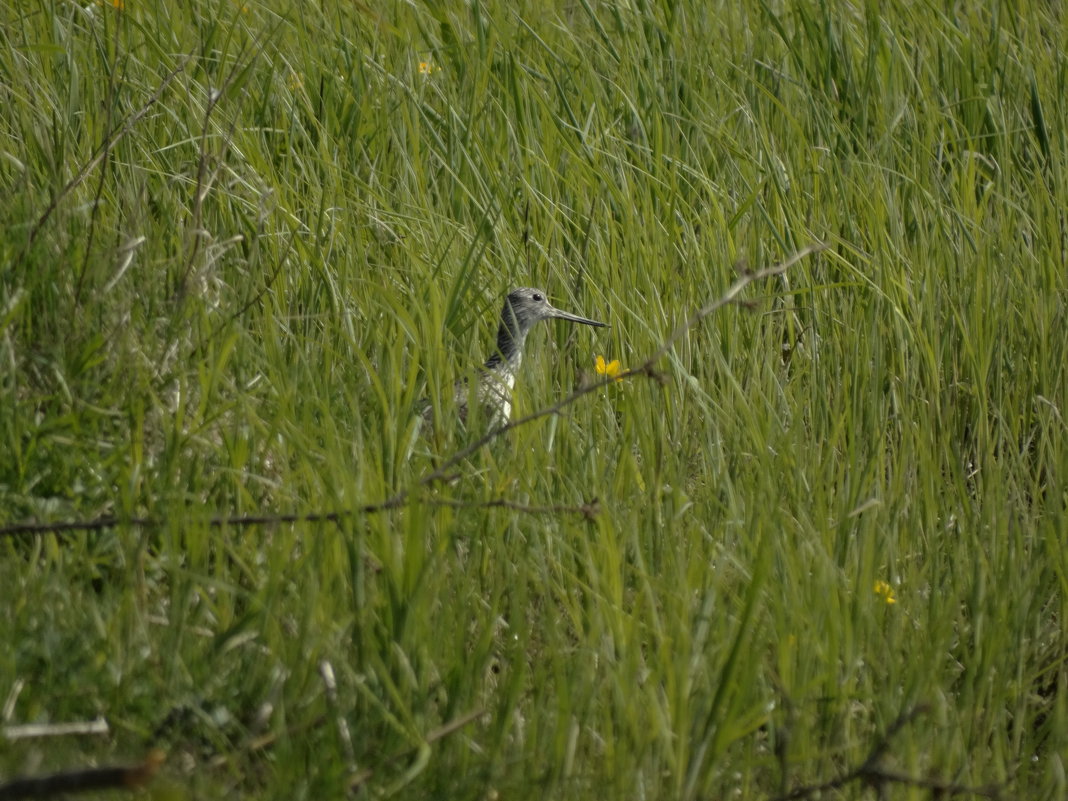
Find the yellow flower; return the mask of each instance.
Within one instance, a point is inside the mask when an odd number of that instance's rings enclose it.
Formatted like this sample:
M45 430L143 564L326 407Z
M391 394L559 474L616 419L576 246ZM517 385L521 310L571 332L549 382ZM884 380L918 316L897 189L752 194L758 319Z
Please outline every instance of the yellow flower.
M877 580L874 585L874 592L881 597L888 605L897 603L892 586L883 580Z
M125 8L124 0L97 0L97 5L105 6L109 5L121 11Z
M438 72L442 69L431 62L425 61L419 62L418 71L420 75L429 75L434 72Z
M595 367L597 374L610 378L614 378L617 381L622 381L620 375L623 371L619 360L613 360L607 363L602 355L597 355L595 363Z

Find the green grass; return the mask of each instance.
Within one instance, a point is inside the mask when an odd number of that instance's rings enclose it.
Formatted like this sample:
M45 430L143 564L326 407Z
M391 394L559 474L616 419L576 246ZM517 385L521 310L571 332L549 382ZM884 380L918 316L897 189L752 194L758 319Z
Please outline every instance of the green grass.
M7 741L0 750L0 778L140 759L152 745L169 752L157 797L333 798L347 790L366 798L763 799L847 774L882 744L884 769L961 786L999 786L1004 798L1061 799L1068 793L1068 554L1066 100L1068 18L1057 4L744 2L411 3L125 0L125 6L40 0L3 6L0 22L0 523L148 517L159 524L0 539L0 725L107 718L110 736ZM415 433L420 398L429 397L448 420L452 382L484 359L503 293L515 285L544 286L558 305L612 323L606 331L545 323L532 335L516 413L551 405L591 378L597 353L637 366L694 310L721 295L745 267L772 265L814 241L828 246L696 326L645 376L600 389L477 450L440 483L416 484L473 439L458 425ZM352 511L407 491L400 508L342 516L338 522L213 526L216 516ZM522 511L485 502L577 507L597 500L598 513ZM931 790L893 781L885 798L928 799ZM855 780L823 797L876 798ZM334 697L319 673L325 660L337 676ZM919 705L924 710L887 738L895 720ZM873 592L877 580L892 584L896 604Z

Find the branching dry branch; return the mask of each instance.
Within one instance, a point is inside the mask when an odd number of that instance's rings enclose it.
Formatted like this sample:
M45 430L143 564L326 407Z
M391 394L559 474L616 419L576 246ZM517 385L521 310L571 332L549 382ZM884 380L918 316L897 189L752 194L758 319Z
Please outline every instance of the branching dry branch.
M372 514L403 506L407 501L407 496L399 499L393 498L381 503L365 505L342 511L283 514L261 514L226 516L214 516L203 521L203 525L212 528L240 528L301 523L335 523L357 514ZM18 523L0 526L0 537L21 535L60 534L78 531L95 532L123 526L144 529L161 528L165 522L162 518L105 516L89 520ZM426 505L455 508L503 508L526 514L549 515L571 514L591 518L600 510L597 499L581 505L528 505L501 498L486 501L434 498L427 498L423 501Z
M720 297L697 310L671 333L651 355L637 366L610 377L583 386L559 401L516 420L490 430L473 442L449 456L437 468L421 477L415 483L383 501L342 511L299 514L271 514L211 517L204 523L211 527L247 527L294 523L335 523L352 515L376 513L400 507L409 502L417 491L451 478L453 468L479 449L510 431L547 416L556 414L579 399L617 381L638 376L660 378L654 365L668 353L685 334L722 307L735 302L743 290L752 283L782 274L805 257L824 249L824 244L813 244L802 249L781 263L759 270L742 274ZM60 522L25 522L0 526L0 537L26 534L61 533L76 531L97 531L124 525L139 528L155 528L164 524L161 519L144 517L124 518L109 516L95 519ZM424 498L426 504L462 508L504 508L527 514L577 514L587 518L595 516L600 508L596 499L580 505L525 505L503 498L486 501Z

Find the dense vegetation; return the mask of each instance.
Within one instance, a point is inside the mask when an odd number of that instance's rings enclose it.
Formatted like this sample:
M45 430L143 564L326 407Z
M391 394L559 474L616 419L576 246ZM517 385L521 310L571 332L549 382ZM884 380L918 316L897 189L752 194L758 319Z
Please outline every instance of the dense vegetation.
M106 719L109 736L8 740L0 750L0 778L140 759L153 746L169 755L152 789L159 797L557 799L766 799L827 781L826 798L924 798L976 789L1006 798L1063 799L1068 795L1068 517L1067 477L1068 17L1059 3L596 2L299 3L276 0L28 0L0 8L0 525L115 519L115 524L57 532L5 532L0 551L0 725ZM449 462L482 432L453 423L452 384L486 358L503 295L512 286L543 286L560 307L610 322L610 330L543 323L531 335L514 417L549 406L596 379L595 357L640 366L682 322L744 275L820 242L825 246L694 325L649 370L600 387ZM419 430L421 398L435 404L439 424ZM298 522L233 521L233 517L311 514Z

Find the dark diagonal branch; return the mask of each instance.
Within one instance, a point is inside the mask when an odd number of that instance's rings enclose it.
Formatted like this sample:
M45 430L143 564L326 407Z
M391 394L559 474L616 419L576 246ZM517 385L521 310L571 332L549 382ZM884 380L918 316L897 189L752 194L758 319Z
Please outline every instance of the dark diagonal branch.
M116 766L92 768L55 773L35 778L19 778L0 785L0 801L13 801L17 799L42 799L110 789L135 789L143 787L152 779L165 759L164 752L153 748L142 763L130 766Z
M744 273L731 285L723 295L699 309L677 327L647 359L637 366L610 377L582 386L558 402L503 425L490 430L470 444L446 459L438 468L424 476L412 488L404 489L389 501L402 502L414 488L425 487L448 477L452 468L485 445L506 433L541 418L556 414L582 397L620 380L638 376L656 377L655 364L672 349L685 334L722 307L734 302L744 289L752 283L781 274L810 254L823 250L825 245L818 243L803 248L781 263L757 271Z
M928 710L927 705L916 705L903 711L878 739L862 763L832 779L819 783L800 786L782 795L774 797L769 801L798 801L802 799L817 798L826 793L856 782L873 787L881 793L887 785L896 784L930 790L934 798L947 798L953 796L971 796L999 800L1004 798L998 786L969 786L932 777L916 777L885 768L881 763L894 737L903 729Z

